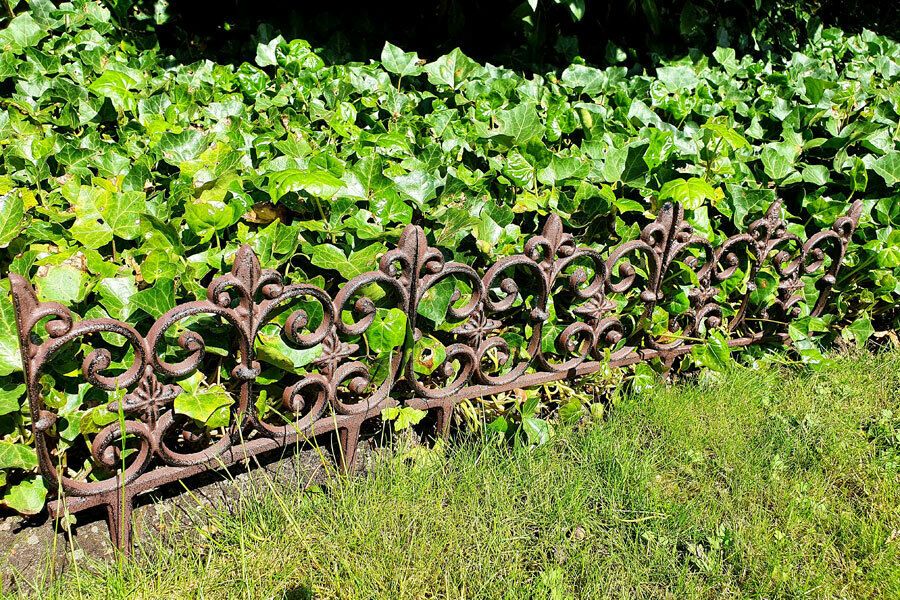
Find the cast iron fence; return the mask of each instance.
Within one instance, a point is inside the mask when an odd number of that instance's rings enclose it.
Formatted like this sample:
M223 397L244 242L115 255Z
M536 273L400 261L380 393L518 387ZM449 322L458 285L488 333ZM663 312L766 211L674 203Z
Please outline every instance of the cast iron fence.
M334 297L312 284L286 284L279 273L263 268L248 245L237 250L231 272L211 280L205 299L179 304L158 318L144 334L125 322L107 318L77 320L63 304L39 301L27 280L11 273L10 278L39 467L55 495L49 506L52 516L105 505L112 538L126 552L131 546L131 512L135 495L326 433L337 431L343 467L352 464L363 423L380 417L384 408L402 405L435 412L437 435L446 435L454 407L461 401L658 358L668 367L714 329L727 330L732 348L769 341L788 342L787 322L801 315L823 313L862 207L858 201L829 228L804 240L787 230L777 201L764 217L716 247L693 231L679 205L666 204L636 239L604 252L577 246L557 215L549 215L541 233L527 240L522 253L500 259L482 275L469 265L447 261L440 249L429 246L422 228L408 225L395 248L383 254L376 269L349 280ZM223 326L231 331L230 388L236 398L227 426L209 432L172 408L183 380L209 363L203 333ZM83 351L81 375L88 384L115 399L99 405L118 417L94 434L88 448L80 448L61 439L58 404L46 402L54 384L49 365L60 354L69 359ZM294 348L321 351L302 373L287 371L262 383L256 345L262 326L277 321L285 342ZM363 338L376 317L376 305L400 308L407 318L406 341L376 365ZM419 314L426 293L450 279L455 290L439 319ZM436 339L443 344L435 366L422 372L409 357ZM265 385L280 390L281 410L266 411L256 403ZM682 304L660 325L655 307ZM94 464L90 477L76 475L79 460Z

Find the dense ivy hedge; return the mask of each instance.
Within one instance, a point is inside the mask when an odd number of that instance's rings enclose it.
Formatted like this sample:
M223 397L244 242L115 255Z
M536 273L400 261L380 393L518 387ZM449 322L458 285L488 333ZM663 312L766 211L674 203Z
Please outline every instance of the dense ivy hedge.
M765 63L721 47L711 55L675 61L644 73L574 64L560 72L527 77L503 68L474 62L458 50L431 60L386 44L380 63L328 65L303 41L277 38L259 46L254 60L241 64L178 64L153 49L137 49L113 23L103 5L87 0L57 5L38 0L0 32L0 269L29 276L42 299L60 301L84 317L109 315L143 328L177 301L201 296L211 275L226 270L238 244L250 243L267 267L279 269L292 281L311 281L330 287L368 268L410 221L424 225L432 242L450 250L456 260L482 264L519 249L547 212L556 210L583 241L601 248L632 238L666 199L682 201L696 230L717 241L760 215L777 196L784 197L786 215L797 232L825 227L856 198L864 198L864 214L830 313L823 319L803 318L790 330L805 360L821 360L817 342L843 327L844 338L863 343L876 330L896 329L900 266L900 49L895 41L867 32L849 37L834 29L818 30L802 53ZM31 474L35 466L8 285L4 280L0 309L0 474L2 502L20 512L39 511L45 495L42 481ZM56 427L65 444L75 446L114 416L69 376L82 355L74 348L72 362L51 373L57 390L47 398L63 415ZM228 390L194 380L191 400L175 407L212 429L227 421ZM288 348L274 330L259 343L264 363L302 371L311 355ZM378 315L380 334L405 327L386 309ZM391 334L368 346L375 354L391 351ZM686 307L677 301L660 309L662 321ZM211 355L228 351L207 339ZM68 464L67 468L88 473L92 465Z

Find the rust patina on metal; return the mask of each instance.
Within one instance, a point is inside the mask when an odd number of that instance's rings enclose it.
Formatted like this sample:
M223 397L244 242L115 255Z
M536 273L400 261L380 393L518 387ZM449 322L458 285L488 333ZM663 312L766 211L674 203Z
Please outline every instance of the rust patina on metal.
M669 367L713 329L726 328L733 348L769 341L788 342L787 323L802 314L822 315L861 212L859 201L831 227L803 240L787 230L777 201L764 217L716 247L693 231L679 206L667 203L636 239L604 252L577 246L557 215L549 215L541 233L528 240L521 254L503 258L481 275L469 265L446 261L441 250L429 246L422 228L408 225L395 248L383 254L376 269L353 278L333 297L313 284L286 284L279 273L263 268L248 245L238 249L231 272L210 282L205 299L178 305L158 318L144 335L127 323L108 318L77 320L63 304L39 301L25 278L10 275L36 448L41 472L57 495L50 505L52 515L105 505L112 539L126 552L131 546L131 513L134 496L202 472L217 469L333 431L337 432L345 468L352 463L363 424L399 404L435 412L437 435L446 435L454 407L462 401L657 358ZM57 432L60 414L45 401L45 373L56 354L72 355L87 343L81 373L88 386L120 394L104 408L118 417L98 430L83 456L95 465L91 479L75 476L62 459L68 448ZM200 329L213 326L228 328L232 341L230 390L236 399L228 426L211 434L172 409L184 379L212 361ZM255 404L260 390L272 380L261 381L256 342L262 328L293 307L293 311L280 324L280 335L293 349L321 351L302 373L285 371L280 381L281 409L266 417ZM406 342L378 365L361 346L376 316L376 303L401 309L408 319ZM456 291L438 319L420 314L427 293L449 278ZM446 357L429 371L407 357L424 351L426 337L441 340ZM669 303L678 294L683 308L663 329L649 327L655 307ZM777 280L777 289L754 295L758 282ZM112 356L128 347L124 366ZM109 333L125 343L111 344Z

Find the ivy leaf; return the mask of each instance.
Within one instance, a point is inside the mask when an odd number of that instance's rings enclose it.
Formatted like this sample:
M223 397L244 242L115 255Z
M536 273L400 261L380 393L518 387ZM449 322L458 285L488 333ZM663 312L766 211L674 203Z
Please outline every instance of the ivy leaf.
M35 277L34 281L38 297L43 300L59 302L65 305L70 305L82 301L88 292L86 288L89 277L85 272L78 268L67 265L52 265L47 267L46 272Z
M434 86L445 86L456 89L480 69L479 65L464 54L459 48L455 48L453 51L431 63L425 65L424 69L427 74L428 81Z
M877 263L879 267L890 269L900 267L900 248L893 246L888 246L878 253L877 259Z
M135 240L141 233L141 216L146 210L146 194L141 191L126 191L108 195L107 204L99 209L104 220L111 230L113 235L126 240Z
M0 376L7 376L14 372L22 370L21 356L19 350L18 334L15 319L15 313L12 301L8 291L8 283L6 287L0 287L0 324Z
M629 121L634 119L644 126L659 128L663 126L663 121L660 116L656 114L652 108L638 98L634 98L631 102L627 116Z
M851 167L848 174L851 182L851 190L861 192L866 190L868 183L868 177L865 164L859 157L851 157Z
M256 64L261 67L271 66L275 66L278 64L276 51L279 44L284 41L280 35L266 43L258 43L255 60Z
M785 178L793 172L796 154L788 150L780 143L770 144L763 148L761 155L761 159L766 174L774 180L779 181Z
M854 341L857 347L864 347L868 339L873 335L875 331L870 320L866 315L857 319L850 325L843 330L842 334L845 339Z
M565 180L576 179L580 180L587 176L591 166L585 161L576 157L563 157L553 156L549 165L538 173L538 180L547 185L558 185Z
M18 484L11 486L2 499L2 503L21 514L28 515L38 514L43 509L47 493L47 490L42 477L37 476L23 480Z
M290 192L297 192L302 191L313 196L324 199L330 199L344 186L344 182L330 173L322 170L310 171L295 169L289 169L269 174L269 195L274 203Z
M487 429L488 431L506 435L510 432L511 427L509 421L505 417L501 415L489 423L488 422Z
M21 195L15 191L4 192L0 191L0 231L0 248L5 248L19 233L23 226L24 210L24 203Z
M823 98L825 90L834 88L835 86L834 82L814 77L807 77L803 79L803 83L805 90L805 94L811 103L818 104Z
M695 177L686 180L679 178L669 181L660 189L659 200L672 200L680 204L687 210L695 210L704 205L706 200L717 201L723 197L722 191L714 188L702 179Z
M0 416L19 412L21 408L20 400L25 393L27 387L23 384L5 383L0 386Z
M226 426L230 420L230 413L227 409L234 403L233 396L221 385L216 384L205 387L201 386L197 389L192 391L184 391L177 396L174 401L174 408L175 412L189 417L211 429Z
M570 426L575 425L579 422L584 415L585 411L581 401L577 399L572 399L560 405L558 412L560 420L563 423Z
M714 371L721 372L727 371L731 362L730 358L731 350L724 335L717 331L710 334L706 344L694 346L691 350L692 358L700 365Z
M639 394L648 390L654 386L660 379L659 374L653 370L652 366L646 363L639 363L634 366L634 370L631 382L632 388L635 393Z
M431 336L427 336L416 342L413 354L413 367L415 372L424 375L429 375L446 361L446 349L440 341Z
M580 21L584 16L586 5L586 0L567 0L565 3L569 10L572 20L576 22Z
M170 253L163 250L151 250L141 263L141 274L144 280L148 284L152 284L161 279L174 279L183 273L183 264L180 256L173 259Z
M319 244L312 249L311 261L314 265L327 269L337 270L344 278L348 280L362 273L373 270L377 264L376 257L383 253L387 250L383 244L378 243L367 246L359 251L351 252L348 258L342 250L331 244Z
M557 353L556 342L563 330L563 326L559 323L555 310L555 304L550 297L547 302L547 306L548 318L543 325L541 333L541 351L549 356Z
M121 110L132 109L135 103L135 95L131 90L137 82L133 78L126 74L112 70L106 70L87 87L96 94L101 97L109 98L117 109Z
M209 241L216 232L231 226L240 219L242 213L241 206L236 203L229 203L215 197L201 197L195 199L185 207L185 221L190 229L201 237L202 241Z
M566 86L572 88L581 88L581 93L591 96L603 91L607 78L606 74L602 70L584 65L574 64L567 67L563 72L561 78L561 83Z
M384 309L378 308L373 321L368 328L365 333L369 348L376 355L385 354L402 345L405 339L407 318L404 312L398 308Z
M105 223L93 218L78 218L69 230L73 238L83 246L90 249L98 249L108 244L112 241L113 237L112 229Z
M35 449L25 444L15 443L0 441L0 469L16 468L20 469L29 470L36 468L38 464L37 455Z
M883 178L888 186L893 186L900 181L900 152L895 151L887 154L874 161L872 166L873 170Z
M395 431L401 431L421 422L427 414L427 412L408 406L397 406L383 409L381 414L384 421L393 421L393 427Z
M734 223L739 226L743 226L747 215L752 213L761 212L769 206L775 201L776 197L775 191L771 189L755 189L736 184L732 184L726 187L729 193L732 212L732 218Z
M418 65L418 55L413 52L408 53L387 41L381 53L381 61L386 70L402 77L420 74L422 70Z
M650 130L650 142L644 153L643 158L648 168L653 169L657 168L665 162L673 148L673 144L671 140L673 136L671 132L654 128Z
M727 143L732 150L750 147L750 143L739 133L733 128L723 122L715 121L711 120L704 124L703 128L711 131Z
M647 163L644 159L648 145L642 141L630 144L627 148L627 153L626 158L620 180L634 187L641 187L648 172L648 167Z
M685 65L677 65L657 68L657 79L671 91L676 92L693 89L699 83L699 79L691 66Z
M532 446L540 446L545 444L550 440L551 434L550 427L546 420L535 417L524 417L522 420L522 429L525 433L527 443Z
M713 51L713 56L720 65L722 65L726 72L730 75L736 74L739 67L736 58L736 51L732 48L717 47L715 51Z
M373 213L381 215L383 221L388 224L395 223L402 225L407 225L411 223L413 214L413 208L407 204L398 196L394 195L383 201L374 198L370 205Z
M517 185L524 188L532 187L535 173L535 168L519 151L514 149L507 154L505 160L502 165L502 172Z
M250 237L239 236L242 243L249 243L258 257L263 267L271 268L280 265L295 252L299 243L299 225L286 226L279 220L275 220L264 229L258 230Z
M363 157L350 168L351 172L355 175L356 179L365 192L366 197L376 199L390 187L390 181L385 177L383 172L384 166L383 160L377 155L368 155Z
M614 183L620 181L625 169L626 162L629 152L629 147L621 147L609 146L606 151L605 160L600 168L600 173L603 181L609 183Z
M770 273L761 270L757 275L755 288L750 295L750 301L753 306L766 306L770 303L777 293L778 279Z
M293 373L302 373L305 367L311 363L323 353L321 344L305 349L297 349L290 346L286 343L277 327L269 325L258 336L256 350L259 360Z
M436 197L436 193L437 189L441 183L439 179L424 171L417 170L404 175L394 177L393 180L396 185L396 189L415 202L419 207L423 207L430 200Z
M820 165L806 165L803 169L801 175L803 181L819 186L825 186L829 181L829 171L827 167Z
M136 307L132 302L133 296L139 292L133 277L116 277L114 278L105 278L99 281L95 289L99 295L103 306L111 317L120 320L127 320Z
M534 105L529 103L521 103L514 108L501 112L498 116L499 127L490 133L487 137L492 138L499 138L513 146L523 146L533 140L538 139L542 136L544 128Z
M131 296L131 301L136 307L141 309L154 318L158 318L163 314L175 306L174 282L170 279L158 279L152 287L139 291Z
M423 296L418 308L418 314L430 319L436 326L440 326L445 321L448 308L451 304L453 295L456 290L455 282L451 276L440 281L428 289Z
M10 45L14 51L19 52L25 49L36 46L39 41L45 36L46 32L36 20L27 12L17 16L10 21L0 33L0 45Z
M164 160L173 166L177 166L184 162L196 159L209 145L207 136L204 132L193 129L186 129L179 133L165 132L160 138L157 148Z

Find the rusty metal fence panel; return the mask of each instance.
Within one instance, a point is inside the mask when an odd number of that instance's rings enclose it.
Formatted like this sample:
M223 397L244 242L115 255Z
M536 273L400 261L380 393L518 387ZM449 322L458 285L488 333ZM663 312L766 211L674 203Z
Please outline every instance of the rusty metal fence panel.
M404 230L396 247L382 256L376 269L349 280L334 297L312 284L286 284L278 272L263 269L249 246L239 248L231 271L209 283L206 299L178 305L158 318L144 335L127 323L107 318L78 320L60 303L40 302L28 281L11 273L10 278L40 471L58 492L50 505L52 515L106 506L111 536L124 551L131 546L131 512L135 495L332 431L337 432L344 466L352 464L362 425L397 404L435 412L437 435L446 435L454 407L463 400L536 385L657 358L667 365L693 348L710 329L726 328L732 348L768 341L788 342L787 325L806 306L813 317L822 314L860 215L860 201L828 228L804 240L787 230L777 201L764 217L716 247L691 229L680 206L667 203L636 239L602 253L578 246L557 215L549 215L541 233L528 240L521 254L502 258L482 274L466 264L446 261L440 249L429 246L423 229L410 225ZM90 345L81 367L82 378L95 389L121 392L106 408L120 417L94 434L87 457L101 466L90 480L74 476L61 459L67 450L57 432L58 413L45 400L43 373L57 354L70 352L71 341ZM201 368L207 348L199 325L216 324L229 328L233 343L232 389L236 398L228 427L216 435L200 431L172 408L182 380ZM255 343L262 327L290 309L280 333L292 348L322 350L303 375L284 372L281 421L261 416L256 407L259 369ZM384 364L372 365L361 338L375 319L376 301L398 307L407 317L407 339ZM452 326L436 328L418 312L427 290L450 278L456 290L444 316ZM434 336L446 347L446 359L427 375L417 372L408 357L427 336ZM656 307L678 293L687 295L689 306L655 336L647 326ZM761 269L777 274L777 287L764 303L753 300ZM131 365L115 370L112 354L126 348ZM554 327L552 350L546 347L544 327ZM508 342L510 331L521 337L525 351ZM808 284L816 282L812 300Z

